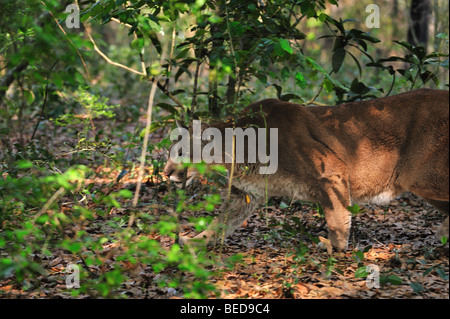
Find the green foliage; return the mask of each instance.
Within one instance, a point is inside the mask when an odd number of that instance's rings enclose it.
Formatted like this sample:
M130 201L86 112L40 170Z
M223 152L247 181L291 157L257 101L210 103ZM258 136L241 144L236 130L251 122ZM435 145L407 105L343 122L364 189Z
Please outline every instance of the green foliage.
M128 279L124 265L151 265L155 274L161 274L160 286L180 288L187 297L199 298L204 297L215 288L207 282L211 272L209 268L216 258L206 251L204 247L189 247L181 248L177 243L166 249L159 241L152 238L152 234L174 238L178 235L178 213L163 215L156 214L152 211L132 213L132 216L110 217L112 209L121 209L123 200L131 198L133 194L127 190L121 190L107 194L98 190L88 190L84 183L93 173L85 166L73 167L61 174L48 174L39 178L32 178L29 174L32 169L40 169L29 162L23 161L15 163L22 173L20 177L14 178L8 175L0 180L0 248L3 256L0 260L0 278L14 277L15 282L23 287L39 275L45 275L46 271L32 256L40 255L51 256L61 249L82 261L83 266L80 273L81 287L70 292L74 297L83 294L100 297L117 297L116 290ZM177 207L199 211L204 209L209 210L220 201L217 195L205 196L204 200L197 203L187 203L188 199L183 192L179 190ZM181 273L190 274L193 278L165 275L168 269L177 269ZM97 225L103 229L98 235L85 230L88 224ZM209 220L203 218L193 219L198 229L204 229ZM69 209L58 199L62 197L72 197L74 202ZM114 261L105 256L113 253ZM95 269L102 269L99 273Z
M1 259L0 270L0 277L4 277L14 273L17 281L22 282L26 275L43 274L41 266L32 260L31 255L37 251L50 256L51 242L61 235L70 221L67 215L60 211L60 204L56 200L66 192L76 192L78 187L88 170L86 166L77 166L69 169L62 174L54 174L38 178L30 176L30 170L40 170L27 162L17 162L17 167L27 173L18 178L14 178L9 175L0 179L0 227L1 231L0 240L2 250L8 252L10 257Z
M391 274L389 275L381 275L380 278L380 283L383 287L384 286L388 284L395 285L399 285L403 283L403 280L399 277L397 275Z
M425 49L409 47L403 42L398 42L413 53L400 59L414 64L418 70L396 70L391 66L384 66L384 62L397 60L393 57L388 59L375 59L372 55L373 47L382 42L375 35L356 28L347 28L347 25L356 23L355 19L336 19L326 14L326 1L284 1L280 10L280 1L250 2L244 4L240 1L168 1L136 2L125 6L112 0L96 4L84 11L84 19L93 18L109 24L112 18L131 25L130 34L135 33L136 37L130 45L138 51L151 45L159 56L163 55L164 39L160 36L168 30L175 29L188 23L191 32L178 43L173 37L174 51L164 64L158 66L158 71L154 74L152 65L149 69L152 76L159 75L166 78L166 84L173 80L177 87L171 94L191 95L191 103L183 108L163 102L156 104L178 117L181 112L188 112L192 115L219 117L240 111L240 105L248 100L247 93L254 94L252 87L258 84L266 88L275 87L278 99L305 101L304 93L295 93L300 89L304 89L320 81L319 89L325 88L325 93L336 93L337 103L376 97L382 92L390 94L395 83L395 76L390 87L374 87L361 81L365 71L363 58L367 60L367 66L389 71L390 76L400 72L413 86L433 80L439 86L436 70L429 70L427 66L445 67L446 63L439 58L448 58L448 54L434 53L425 56L420 54ZM306 34L298 27L304 19L308 24L326 27L329 32L317 39L332 39L334 43L331 54L331 68L325 68L313 57L306 54L302 49L302 43L308 41ZM202 64L207 64L209 68L207 91L199 92L197 86L201 80L198 73ZM358 76L347 80L339 75L347 59L358 69ZM194 87L189 90L178 88L183 75L194 79ZM289 79L295 79L294 92L284 92ZM337 1L328 1L333 5L337 5ZM438 38L446 38L441 33ZM407 72L413 72L414 76L410 76ZM202 104L198 103L197 99L202 99Z
M449 69L448 62L450 55L438 52L433 52L427 55L425 48L420 46L416 47L404 41L393 41L406 50L407 54L403 57L393 56L388 58L384 58L368 63L367 66L378 68L382 70L387 70L393 77L393 82L392 87L395 83L395 74L398 73L403 76L404 80L411 85L409 90L412 90L432 80L437 87L440 84L438 79L437 72L440 67L447 69ZM394 69L393 65L386 66L383 64L389 62L402 62L409 67ZM437 36L442 39L447 39L448 43L448 35L440 34Z
M354 218L357 214L359 214L365 212L365 211L364 207L360 207L358 204L354 204L351 206L347 207L347 211L348 209Z
M79 114L67 113L60 116L54 119L49 119L54 121L56 124L61 126L77 124L84 124L84 127L88 127L90 122L95 119L104 117L109 118L115 117L113 110L119 106L115 105L108 105L108 99L97 95L92 94L88 92L86 88L80 88L76 91L75 91L72 98L81 108L80 112L76 112Z
M367 271L367 267L365 266L363 262L365 258L364 253L365 253L369 252L372 248L373 247L369 245L362 250L357 250L352 252L352 257L357 263L357 267L358 267L355 272L355 278L364 278L368 276L369 274Z
M163 160L155 156L147 163L153 167L151 182L158 185L151 199L134 209L127 206L133 192L125 189L117 190L119 181L134 168L134 150L139 148L145 131L137 125L134 134L119 130L122 123L137 122L142 108L147 102L147 81L157 81L160 94L155 100L155 113L150 131L153 135L173 124L174 118L188 121L196 117L211 119L239 113L248 102L271 95L287 101L336 103L366 99L423 86L445 86L439 72L448 71L447 34L440 31L436 36L439 50L428 54L424 48L396 40L396 50L403 50L404 54L383 51L392 44L383 40L379 33L366 31L352 19L332 18L329 8L338 5L338 1L282 0L253 1L221 0L80 1L82 29L65 29L65 8L71 1L0 0L0 213L0 278L10 278L18 287L29 290L36 289L40 277L48 272L39 259L61 253L71 256L81 268L81 287L70 291L72 296L119 297L117 290L125 285L129 276L127 267L147 265L161 287L177 289L187 297L202 298L216 291L208 280L219 258L204 247L180 247L175 241L180 230L181 213L190 213L188 219L196 231L203 231L212 220L203 213L211 213L220 202L216 187L192 194L189 190L169 191L165 198L158 195L159 190L171 188L161 179ZM336 259L330 257L323 265L316 262L303 238L318 243L318 239L308 233L298 217L279 225L281 235L271 234L271 241L282 236L289 241L296 265L315 264L329 276L336 270ZM95 165L122 169L113 184L98 185L91 181L97 176ZM65 152L50 150L38 136L56 136L61 132L67 135ZM207 175L208 181L217 178L223 182L224 167L209 167L201 163L190 166ZM353 256L359 267L355 277L364 277L363 264L364 252L355 252ZM153 154L168 148L169 140L149 145L148 152ZM116 63L109 64L93 50L94 46L87 34L91 34L100 50ZM146 75L140 77L116 67L119 63ZM398 276L387 275L381 278L386 283L397 284ZM110 136L119 136L126 146L114 145ZM240 261L240 256L225 261L226 268ZM362 210L356 205L348 209L355 215ZM157 239L161 236L170 239L170 246ZM119 129L107 127L114 121ZM286 290L292 289L287 277ZM52 123L61 126L52 131Z
M10 122L12 117L19 116L19 124L30 116L33 111L40 107L44 108L41 102L45 99L53 103L53 107L46 111L55 116L65 111L64 104L55 92L64 88L77 86L84 83L76 58L79 54L79 50L74 45L82 46L87 44L86 40L76 34L71 34L66 37L56 26L52 16L61 16L65 5L52 0L43 2L30 0L24 0L13 3L6 1L2 1L0 48L0 53L2 57L2 69L6 68L6 75L1 83L0 95L6 106L0 107L0 116ZM11 84L7 78L14 74L20 84L12 96L8 95L4 99L5 91ZM49 8L54 11L53 15L49 14ZM1 127L6 123L0 123ZM13 13L9 13L12 9Z

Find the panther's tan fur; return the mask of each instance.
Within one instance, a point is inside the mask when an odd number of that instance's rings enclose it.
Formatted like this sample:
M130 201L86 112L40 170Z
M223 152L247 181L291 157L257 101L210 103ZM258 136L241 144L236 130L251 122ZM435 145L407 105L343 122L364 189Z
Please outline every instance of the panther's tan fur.
M295 199L321 202L329 230L329 238L334 248L339 251L346 250L352 216L346 208L356 202L366 202L387 203L405 190L420 196L444 214L449 213L449 91L423 89L389 97L344 104L339 106L303 106L273 99L269 99L254 103L247 108L242 119L211 125L223 132L226 127L247 127L251 125L270 128L278 128L278 171L271 175L261 175L251 168L243 173L238 164L234 175L231 199L223 204L220 215L213 224L225 224L225 236L230 235L265 199L266 190L269 196L285 196ZM170 159L163 172L174 181L181 181L180 171ZM212 239L216 231L213 227L195 237ZM448 216L436 236L448 236ZM263 110L264 118L260 115Z

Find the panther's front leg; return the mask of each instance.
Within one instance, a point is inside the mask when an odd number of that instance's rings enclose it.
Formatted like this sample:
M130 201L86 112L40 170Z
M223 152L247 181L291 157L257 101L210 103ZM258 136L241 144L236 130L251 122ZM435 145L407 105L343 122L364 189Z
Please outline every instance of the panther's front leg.
M323 195L320 199L329 231L329 239L332 245L338 252L345 251L347 248L351 224L351 214L347 207L350 206L350 198L347 183L346 181L341 180L339 181L324 182Z
M227 190L222 193L223 203L220 209L219 215L215 217L208 229L204 231L192 238L184 236L180 236L180 244L185 244L192 240L201 239L205 240L206 244L217 242L221 240L223 236L227 237L234 233L235 230L246 221L251 214L263 203L263 198L245 193L233 187L231 193L229 196Z

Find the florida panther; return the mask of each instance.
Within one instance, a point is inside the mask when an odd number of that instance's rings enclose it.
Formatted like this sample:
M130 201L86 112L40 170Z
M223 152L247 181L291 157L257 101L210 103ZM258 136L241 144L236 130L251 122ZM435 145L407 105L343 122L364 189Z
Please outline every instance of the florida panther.
M278 128L278 170L273 174L263 175L254 169L242 171L240 165L222 162L229 171L234 167L233 190L230 200L223 203L220 214L208 229L195 237L210 241L217 237L217 224L224 224L225 237L229 235L246 220L259 205L265 202L265 196L284 196L299 200L307 200L321 203L329 231L329 239L336 251L346 250L352 216L346 208L354 203L374 202L387 203L403 192L409 191L423 198L446 216L449 212L449 91L422 89L393 96L371 100L348 103L337 106L305 106L273 99L267 99L251 104L244 112L242 117L234 121L227 121L210 125L224 134L226 128L255 126L269 128ZM182 170L169 158L164 171L168 178L178 184L182 182ZM449 220L448 216L437 232L437 237L448 236ZM190 182L197 172L190 169L187 177ZM251 167L257 167L262 165L258 162ZM191 239L183 238L184 243Z

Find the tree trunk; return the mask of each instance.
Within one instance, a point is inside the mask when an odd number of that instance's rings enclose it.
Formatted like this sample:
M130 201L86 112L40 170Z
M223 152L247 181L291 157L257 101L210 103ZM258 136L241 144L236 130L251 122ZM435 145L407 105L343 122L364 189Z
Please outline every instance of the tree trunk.
M391 19L392 23L392 30L391 37L394 38L399 38L398 33L399 35L399 31L398 24L394 22L397 21L399 18L399 5L398 0L394 0L392 3Z
M209 97L208 101L209 107L209 112L212 118L218 119L220 115L220 107L219 100L218 85L217 74L214 74L215 72L214 59L212 62L211 57L217 58L222 56L220 52L222 50L224 39L220 37L213 39L212 44L211 51L209 56L210 60L210 74L213 72L214 76L210 76L209 81ZM216 0L215 3L215 9L217 17L224 17L224 0ZM223 27L220 22L216 24L212 23L210 32L212 37L213 37L222 30Z
M415 46L424 46L426 50L428 42L428 37L429 19L431 7L430 4L430 0L412 0L410 10L410 23L408 31L407 40L409 43Z

